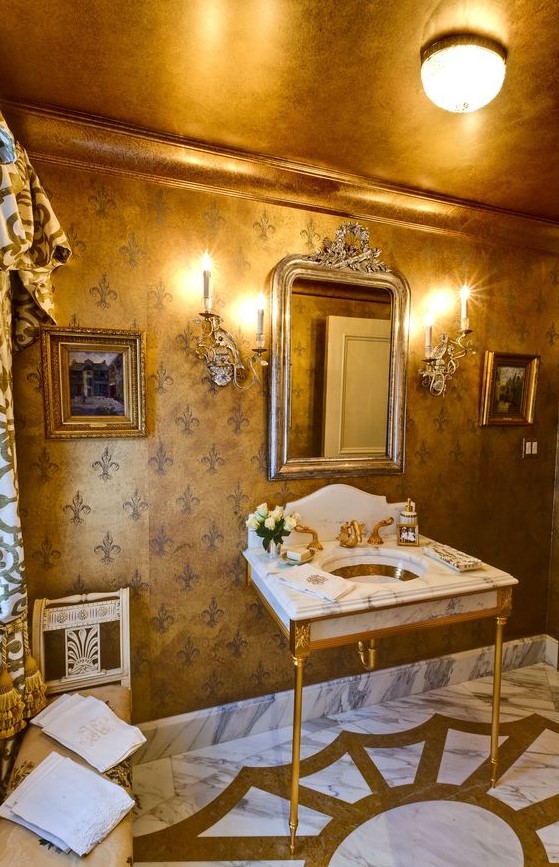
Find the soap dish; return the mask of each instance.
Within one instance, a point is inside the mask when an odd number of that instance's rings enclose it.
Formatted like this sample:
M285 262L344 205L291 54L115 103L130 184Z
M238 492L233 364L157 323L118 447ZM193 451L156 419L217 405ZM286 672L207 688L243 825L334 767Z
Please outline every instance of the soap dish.
M298 561L287 557L287 552L281 552L280 559L289 565L294 566L299 565L310 562L313 559L315 552L310 550L306 550L301 553L301 557Z

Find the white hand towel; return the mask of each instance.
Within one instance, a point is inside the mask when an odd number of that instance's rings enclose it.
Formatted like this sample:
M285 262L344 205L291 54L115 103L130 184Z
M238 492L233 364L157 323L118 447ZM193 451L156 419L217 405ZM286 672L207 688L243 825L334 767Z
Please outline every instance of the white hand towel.
M49 715L42 729L45 733L80 755L94 767L102 773L111 768L126 758L145 742L145 738L139 729L124 722L103 702L92 696L76 696L73 700L62 703L58 713Z
M312 564L304 564L299 566L288 567L288 571L274 572L280 582L292 588L332 602L336 601L350 592L356 585L352 582L312 566Z
M27 793L35 786L40 786L42 777L48 775L60 757L57 753L52 753L39 764L18 786L14 792L0 805L0 816L23 826L45 839L64 852L69 852L70 848L66 842L52 833L50 829L37 825L24 819L13 810L17 801L25 798Z
M3 814L44 836L63 843L60 847L66 850L71 849L81 856L86 854L105 837L132 808L135 802L122 788L68 758L63 758L56 753L52 753L29 774L2 805L11 815Z
M30 722L42 728L52 719L54 719L63 712L64 709L68 709L72 703L80 702L84 697L77 693L64 693L55 700L51 702L41 711L30 720Z

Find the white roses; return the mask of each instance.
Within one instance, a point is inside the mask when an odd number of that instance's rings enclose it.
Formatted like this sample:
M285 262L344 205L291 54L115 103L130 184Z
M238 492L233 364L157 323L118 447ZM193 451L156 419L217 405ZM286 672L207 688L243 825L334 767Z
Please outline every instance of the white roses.
M279 545L285 536L289 535L301 519L297 513L285 514L282 506L277 505L270 511L266 503L261 503L254 512L249 515L246 521L246 527L254 529L257 535L262 538L262 546L267 549L271 541Z

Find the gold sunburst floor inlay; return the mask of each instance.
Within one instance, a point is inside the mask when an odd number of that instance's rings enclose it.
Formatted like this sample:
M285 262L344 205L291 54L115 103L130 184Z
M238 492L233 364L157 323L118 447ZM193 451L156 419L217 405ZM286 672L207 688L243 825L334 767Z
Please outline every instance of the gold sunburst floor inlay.
M290 854L288 825L290 764L271 767L244 767L213 801L187 818L161 830L135 838L134 859L136 864L278 864L286 862L307 867L406 867L450 867L483 863L488 867L541 867L559 862L559 723L536 713L502 724L500 732L499 773L496 787L491 789L489 751L490 724L466 721L437 713L416 727L393 733L371 734L342 730L330 744L301 761L300 817L294 854Z

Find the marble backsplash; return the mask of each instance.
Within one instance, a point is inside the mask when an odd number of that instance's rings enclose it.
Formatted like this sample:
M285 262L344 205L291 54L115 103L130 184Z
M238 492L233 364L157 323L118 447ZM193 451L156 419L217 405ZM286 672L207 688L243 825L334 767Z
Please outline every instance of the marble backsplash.
M384 669L311 685L304 688L303 707L303 722L376 704L490 675L493 669L493 647L485 647L398 667ZM146 742L135 755L135 763L147 762L291 725L293 712L292 693L287 691L209 708L141 724L140 728L146 737ZM558 666L558 642L546 634L504 643L502 668L506 671L542 662Z

